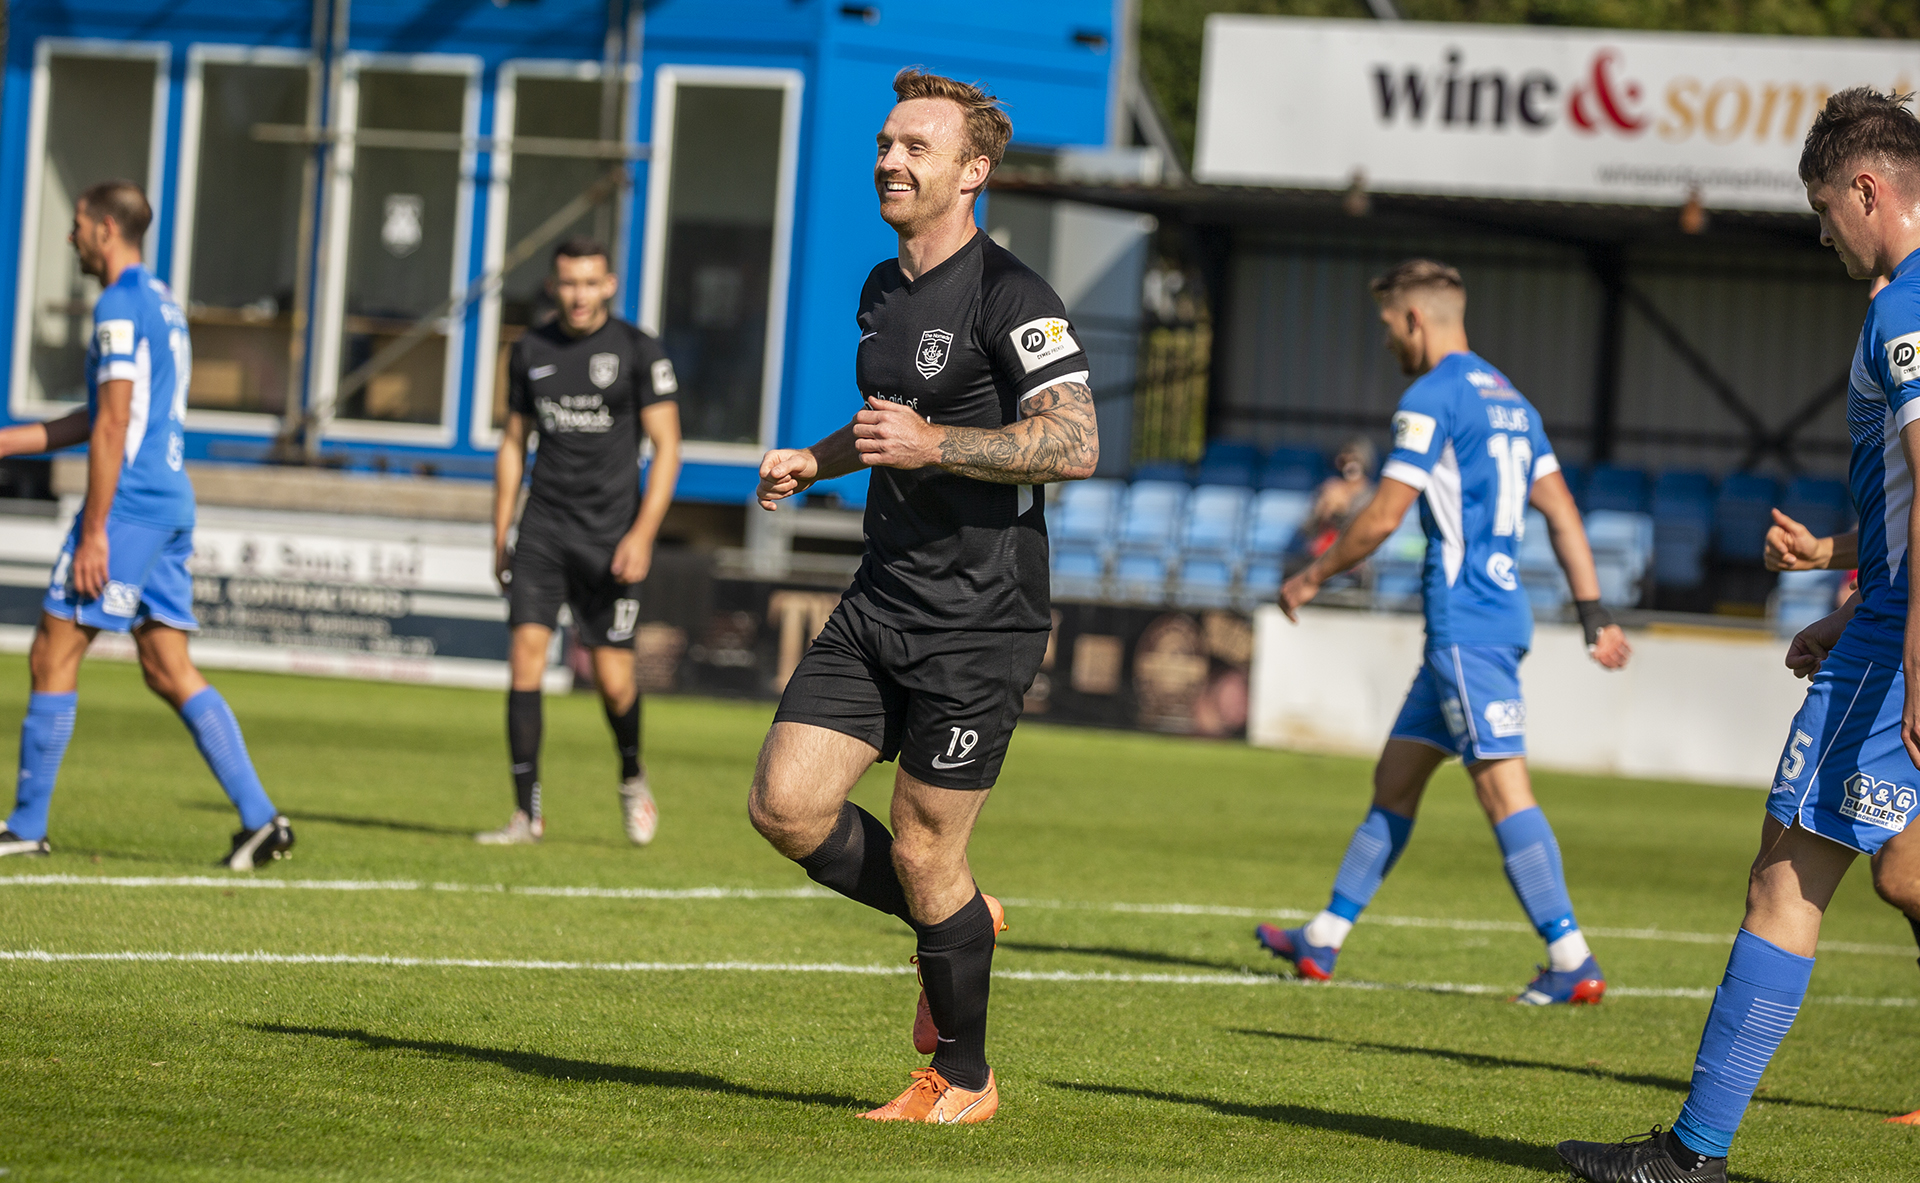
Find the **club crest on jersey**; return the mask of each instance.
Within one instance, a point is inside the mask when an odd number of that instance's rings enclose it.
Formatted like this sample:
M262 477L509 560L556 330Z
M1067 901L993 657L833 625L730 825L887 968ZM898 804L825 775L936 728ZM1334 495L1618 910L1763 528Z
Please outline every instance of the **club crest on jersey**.
M937 329L930 329L923 332L916 354L916 367L925 379L930 379L943 370L950 355L952 339L951 333Z
M613 353L596 353L589 358L588 375L591 382L600 389L608 388L617 378L619 373L619 357Z
M1845 798L1838 809L1841 814L1851 820L1898 832L1905 829L1917 799L1913 789L1890 782L1879 780L1866 772L1856 772L1843 783Z

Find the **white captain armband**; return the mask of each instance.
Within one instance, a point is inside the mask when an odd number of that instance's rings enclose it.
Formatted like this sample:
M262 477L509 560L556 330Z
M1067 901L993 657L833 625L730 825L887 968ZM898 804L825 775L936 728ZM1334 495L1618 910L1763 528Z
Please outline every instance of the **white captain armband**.
M1088 384L1091 372L1084 370L1071 373L1042 382L1019 396L1018 403L1021 409L1021 413L1025 415L1025 401L1035 395L1055 386L1068 383Z

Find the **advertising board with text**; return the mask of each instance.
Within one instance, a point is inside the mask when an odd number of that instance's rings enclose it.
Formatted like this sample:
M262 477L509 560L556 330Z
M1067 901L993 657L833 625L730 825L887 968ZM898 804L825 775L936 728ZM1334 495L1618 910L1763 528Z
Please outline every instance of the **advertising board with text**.
M1657 33L1214 15L1207 20L1195 171L1204 182L1335 189L1360 181L1372 191L1659 205L1680 205L1696 190L1711 208L1806 211L1808 207L1796 167L1806 130L1830 93L1859 84L1906 93L1920 78L1920 42Z

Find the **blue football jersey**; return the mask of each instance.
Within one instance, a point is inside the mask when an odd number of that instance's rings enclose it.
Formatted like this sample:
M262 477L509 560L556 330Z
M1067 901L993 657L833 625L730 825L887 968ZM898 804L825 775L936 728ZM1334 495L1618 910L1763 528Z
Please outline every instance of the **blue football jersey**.
M1511 645L1530 648L1533 626L1530 604L1519 579L1518 556L1533 482L1559 469L1536 410L1497 369L1470 351L1450 355L1406 389L1393 420L1394 448L1380 474L1421 490L1420 511L1427 542L1423 586L1428 645Z
M1920 413L1920 253L1916 251L1895 268L1890 284L1871 301L1850 370L1847 414L1851 446L1849 482L1858 520L1858 559L1861 602L1847 630L1847 640L1889 663L1901 662L1908 597L1908 523L1913 497L1913 478L1901 449L1900 434Z
M126 267L115 283L103 291L94 308L94 328L87 355L89 417L97 414L100 384L126 379L133 384L131 407L120 476L109 516L163 527L184 528L194 523L194 492L184 469L184 424L191 360L187 321L166 287L141 265Z

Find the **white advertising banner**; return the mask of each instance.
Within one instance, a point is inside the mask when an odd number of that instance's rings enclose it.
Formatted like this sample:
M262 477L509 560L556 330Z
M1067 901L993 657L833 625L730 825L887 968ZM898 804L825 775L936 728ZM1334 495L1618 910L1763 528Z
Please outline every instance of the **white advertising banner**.
M1920 77L1920 42L1682 34L1216 15L1207 20L1195 171L1203 182L1332 189L1349 187L1358 173L1372 191L1678 206L1696 189L1710 208L1806 210L1796 167L1804 135L1828 94L1857 84L1906 92Z
M194 533L193 610L201 627L191 643L194 660L207 668L236 668L399 681L418 681L505 689L507 682L507 605L494 581L491 530L484 525L203 507ZM54 561L65 540L79 500L71 497L58 518L13 518L0 527L0 651L24 651L29 644ZM135 649L126 635L103 633L91 649L96 656L132 659ZM572 681L564 667L547 673L548 689L564 690Z
M1795 679L1782 663L1787 643L1766 632L1704 628L1631 633L1634 655L1625 670L1608 673L1589 660L1577 625L1542 624L1522 670L1528 759L1535 767L1574 772L1767 788L1772 783L1789 725L1804 700L1808 683ZM1275 606L1256 612L1248 738L1254 745L1365 756L1379 753L1423 658L1424 635L1421 617L1308 608L1298 625L1288 623Z

